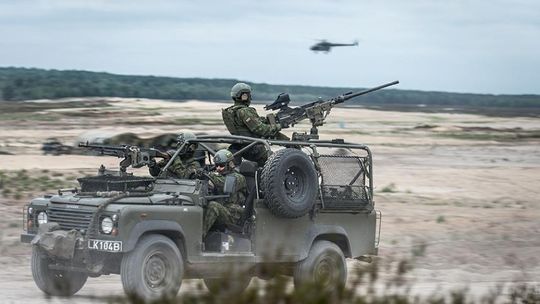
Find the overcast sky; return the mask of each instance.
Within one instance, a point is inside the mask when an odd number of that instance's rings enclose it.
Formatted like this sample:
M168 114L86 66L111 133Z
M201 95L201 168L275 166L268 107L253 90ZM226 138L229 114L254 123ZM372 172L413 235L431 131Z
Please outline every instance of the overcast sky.
M397 88L441 91L505 94L540 94L540 0L370 0L232 1L116 0L58 0L54 1L0 0L0 66L9 66L89 70L125 74L217 78L235 78L256 82L334 86L368 87L395 80L402 81ZM359 47L335 48L328 54L311 52L308 47L323 38L333 42L351 42L358 38Z

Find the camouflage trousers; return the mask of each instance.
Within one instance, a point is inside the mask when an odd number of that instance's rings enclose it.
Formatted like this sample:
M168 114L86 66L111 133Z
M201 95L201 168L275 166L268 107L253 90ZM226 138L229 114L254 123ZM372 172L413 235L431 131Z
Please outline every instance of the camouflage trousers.
M240 218L243 212L244 208L236 204L230 204L224 205L215 201L210 201L204 211L203 224L203 239L212 227L216 224L236 224Z

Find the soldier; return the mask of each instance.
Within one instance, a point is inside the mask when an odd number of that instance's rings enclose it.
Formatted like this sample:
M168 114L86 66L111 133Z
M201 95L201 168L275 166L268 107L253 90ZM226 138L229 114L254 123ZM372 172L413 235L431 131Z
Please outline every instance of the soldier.
M230 197L221 202L214 201L210 201L206 207L203 220L203 239L214 224L236 224L241 217L244 210L243 205L247 196L247 188L244 176L234 171L233 153L225 149L217 151L214 157L214 162L216 166L215 171L211 172L207 175L209 179L209 191L216 195L224 195L223 189L225 182L226 176L231 175L235 176L235 192L230 195Z
M166 171L174 177L182 179L188 179L196 177L202 169L199 160L195 158L195 152L198 146L196 143L192 143L184 147L183 151L178 156L169 167ZM149 165L149 173L155 177L159 175L163 167L168 163L169 159L164 159L159 162ZM184 133L180 133L177 139L179 147L187 140L194 139L197 138L192 132L185 132ZM175 151L173 150L169 153L169 157L173 155Z
M234 101L234 105L222 110L222 117L227 128L232 135L246 136L249 137L277 139L288 140L288 137L278 131L282 130L280 125L270 124L266 119L259 116L255 108L249 106L251 102L251 87L244 83L236 83L231 90L231 97ZM242 155L246 159L257 162L259 166L263 166L267 159L267 151L263 145L257 145ZM232 144L229 149L234 152L240 150L244 146L236 144ZM234 161L238 164L239 160Z

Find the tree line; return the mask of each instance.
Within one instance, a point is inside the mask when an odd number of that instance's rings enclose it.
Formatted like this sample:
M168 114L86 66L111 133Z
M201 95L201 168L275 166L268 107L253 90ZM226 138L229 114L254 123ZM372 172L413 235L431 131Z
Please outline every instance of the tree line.
M11 101L34 99L53 99L69 97L121 97L144 98L176 100L198 99L207 100L230 100L230 89L238 80L230 79L181 78L169 77L117 75L108 73L71 70L50 70L31 68L0 67L0 99ZM381 104L404 105L416 105L420 104L431 105L492 107L540 107L540 95L506 95L472 94L391 89L384 89L376 93L370 94L348 101L349 104L359 104L372 105ZM326 99L350 91L358 91L363 88L344 88L309 86L293 85L275 85L260 83L252 83L245 81L252 86L255 101L267 101L274 100L280 92L288 92L293 101L303 102L316 100L320 97Z

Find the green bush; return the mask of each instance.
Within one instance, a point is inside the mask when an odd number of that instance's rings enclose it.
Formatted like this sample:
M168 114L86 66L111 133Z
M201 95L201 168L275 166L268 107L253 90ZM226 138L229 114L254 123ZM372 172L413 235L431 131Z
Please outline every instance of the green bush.
M158 303L167 304L179 303L186 304L196 303L207 304L229 303L244 304L272 304L276 303L291 304L295 303L308 304L332 304L336 303L355 304L381 304L385 303L396 304L453 304L480 303L484 304L507 303L540 303L540 286L517 284L508 287L507 292L503 293L502 287L496 288L483 295L471 295L466 287L445 293L435 291L427 296L421 296L410 293L414 284L408 275L413 268L412 260L400 260L381 267L377 261L371 264L355 263L349 274L350 279L347 285L343 288L326 289L316 284L308 284L291 288L291 278L283 276L277 276L269 281L253 280L249 287L242 293L219 292L215 293L208 292L199 281L194 289L179 296L167 296L152 302L146 302L134 295L108 298L108 303L129 304ZM391 275L383 283L381 280L381 271ZM234 276L227 279L234 280Z
M37 171L28 172L27 170L21 170L17 171L3 171L0 181L2 192L1 191L2 196L7 197L13 195L13 199L21 199L24 197L32 196L40 194L36 192L53 191L62 188L67 188L76 186L76 181L71 179L65 180L58 178L50 178L49 175L58 177L65 175L61 172Z
M390 183L390 184L382 188L380 192L385 193L392 193L396 192L396 185L394 183Z

